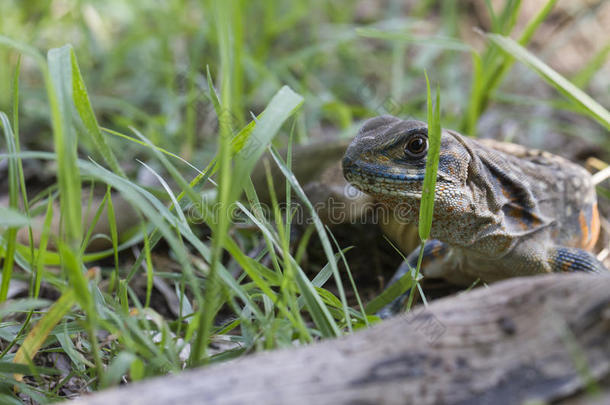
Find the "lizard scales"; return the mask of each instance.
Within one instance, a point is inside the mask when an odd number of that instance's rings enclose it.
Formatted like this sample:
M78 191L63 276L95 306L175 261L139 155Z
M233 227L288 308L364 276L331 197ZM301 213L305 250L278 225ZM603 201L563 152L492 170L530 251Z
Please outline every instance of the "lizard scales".
M422 269L426 276L441 277L459 284L468 284L477 279L488 282L511 277L561 271L601 271L606 268L588 251L594 246L599 234L600 224L595 192L590 175L585 169L559 156L513 144L467 138L452 130L443 130L442 134L431 236L435 239L426 244ZM342 163L345 178L355 187L372 196L390 210L402 215L388 215L389 220L380 224L386 233L401 246L405 246L407 236L412 237L411 229L418 219L427 148L427 127L425 123L386 115L370 119L363 126L348 148ZM413 252L406 261L413 265L418 252Z

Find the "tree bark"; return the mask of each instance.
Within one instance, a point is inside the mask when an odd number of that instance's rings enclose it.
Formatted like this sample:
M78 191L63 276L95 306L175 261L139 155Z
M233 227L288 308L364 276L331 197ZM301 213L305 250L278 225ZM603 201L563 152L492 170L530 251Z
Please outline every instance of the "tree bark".
M427 308L419 307L408 313L380 323L371 328L339 339L323 341L309 346L262 353L221 364L185 372L180 375L156 378L84 397L74 403L80 405L123 404L286 404L520 404L529 400L556 401L567 399L575 405L580 397L593 402L610 403L606 385L610 372L610 275L553 274L543 276L512 279L433 302ZM590 390L607 390L598 397L588 397Z

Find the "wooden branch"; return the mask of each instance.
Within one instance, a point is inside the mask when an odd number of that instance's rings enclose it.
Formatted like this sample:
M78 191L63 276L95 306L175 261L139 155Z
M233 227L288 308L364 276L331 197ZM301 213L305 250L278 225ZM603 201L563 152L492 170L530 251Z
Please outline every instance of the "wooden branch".
M72 404L80 405L125 404L284 404L518 404L531 399L550 401L562 399L583 391L586 385L610 376L610 275L553 274L544 276L513 279L433 302L427 309L420 307L408 314L391 319L347 337L303 347L263 353L173 376L157 378L84 397Z

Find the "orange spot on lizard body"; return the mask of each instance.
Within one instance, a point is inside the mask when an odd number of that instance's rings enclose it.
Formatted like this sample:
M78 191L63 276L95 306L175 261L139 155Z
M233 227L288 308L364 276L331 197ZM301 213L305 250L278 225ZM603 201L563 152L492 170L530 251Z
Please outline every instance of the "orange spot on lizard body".
M510 208L509 214L512 219L518 224L521 229L525 230L529 229L530 226L528 224L526 220L526 214L522 209L515 207L511 209Z
M589 240L589 227L586 220L585 216L584 211L580 210L578 218L581 234L581 245L583 248L588 244Z
M501 190L504 196L510 201L514 200L513 199L513 197L510 191L506 188L502 186L501 185Z
M583 249L587 250L591 250L594 246L597 241L599 235L600 229L600 225L599 214L597 206L597 203L594 203L591 209L591 214L590 218L587 218L584 211L580 211L578 218L581 232L581 237L580 244Z
M592 208L590 223L588 227L589 234L587 239L584 238L584 232L583 235L583 248L587 250L591 250L596 243L599 236L600 230L600 221L598 208L596 202ZM583 215L581 211L581 216ZM581 226L582 228L582 221Z
M515 214L515 218L518 222L521 228L521 229L526 230L528 229L528 225L525 221L519 210L516 216ZM520 216L517 216L518 215Z

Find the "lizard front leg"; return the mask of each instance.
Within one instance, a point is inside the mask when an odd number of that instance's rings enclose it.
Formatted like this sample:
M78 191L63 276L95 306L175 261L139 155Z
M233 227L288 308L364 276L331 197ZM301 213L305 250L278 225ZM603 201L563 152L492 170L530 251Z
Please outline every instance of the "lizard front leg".
M450 248L446 244L438 240L433 239L426 242L424 246L421 268L425 274L434 276L435 273L442 272L447 268L447 254ZM411 252L399 267L389 282L387 288L396 282L402 277L410 271L414 276L421 248L421 245ZM398 297L379 311L377 315L384 319L393 316L402 310L412 289L408 289L405 293Z
M548 259L553 272L568 272L579 271L595 273L600 273L608 271L602 263L591 253L581 249L570 247L559 246L551 249Z
M593 273L601 273L607 271L604 265L590 252L577 248L561 246L555 246L545 251L538 246L525 243L519 245L508 255L501 258L483 258L470 252L461 252L438 240L429 240L424 246L424 250L421 269L423 274L428 277L441 277L460 285L469 281L467 275L487 281L493 281L511 276L517 276L539 274L550 272L566 272L581 271ZM396 272L388 284L392 285L409 271L414 273L417 266L420 246L409 255ZM409 290L376 313L382 318L387 318L394 315L402 310L411 291Z

